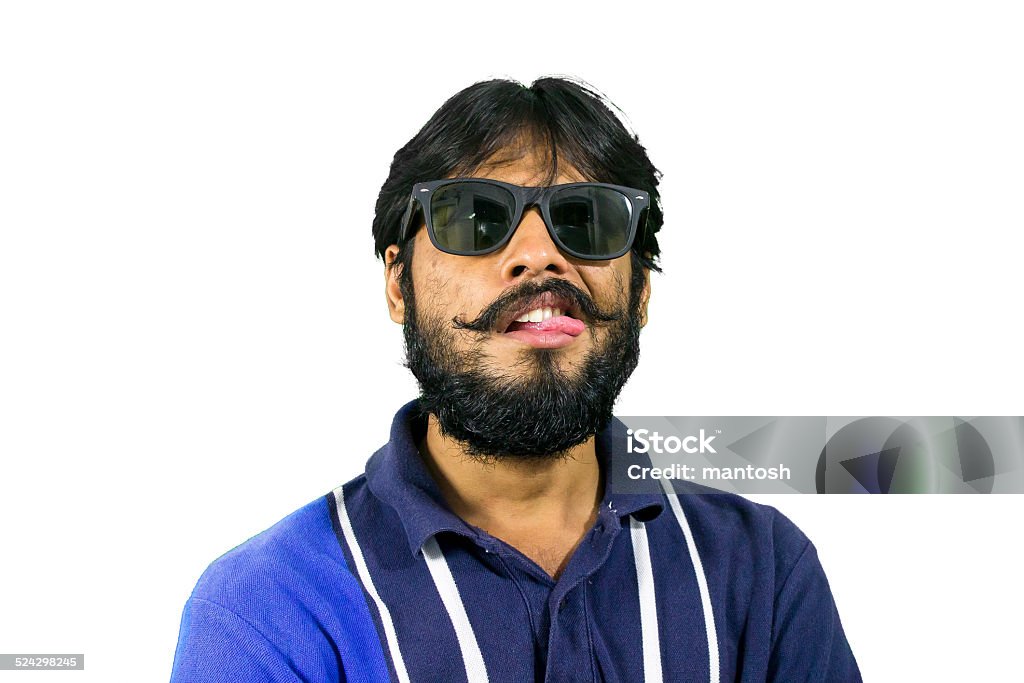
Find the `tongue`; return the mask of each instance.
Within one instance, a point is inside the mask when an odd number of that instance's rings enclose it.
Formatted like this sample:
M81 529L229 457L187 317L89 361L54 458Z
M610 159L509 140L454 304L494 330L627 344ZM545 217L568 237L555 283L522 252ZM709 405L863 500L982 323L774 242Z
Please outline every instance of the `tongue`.
M568 316L556 316L540 322L513 322L506 331L525 330L541 332L561 332L574 337L579 335L585 328L585 322Z

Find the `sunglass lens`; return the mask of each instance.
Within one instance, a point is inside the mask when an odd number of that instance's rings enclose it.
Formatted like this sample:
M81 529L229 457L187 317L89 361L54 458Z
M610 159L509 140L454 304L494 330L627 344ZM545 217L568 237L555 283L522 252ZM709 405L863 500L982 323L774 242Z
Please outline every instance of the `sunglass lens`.
M509 234L515 210L515 198L509 191L498 186L474 182L459 182L441 187L432 194L430 205L432 224L435 238L441 247L454 253L467 254L485 253L500 243Z
M593 258L609 257L624 251L627 247L632 219L632 205L628 197L616 190L610 188L587 186L561 189L550 198L550 213L556 236L564 248L583 256Z

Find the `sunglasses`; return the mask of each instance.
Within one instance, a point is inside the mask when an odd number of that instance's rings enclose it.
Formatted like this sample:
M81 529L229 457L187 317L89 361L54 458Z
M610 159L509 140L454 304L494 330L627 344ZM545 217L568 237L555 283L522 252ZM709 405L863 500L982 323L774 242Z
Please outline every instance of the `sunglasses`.
M618 258L629 251L637 235L645 226L650 197L646 191L604 183L582 182L540 187L524 187L489 179L446 179L415 184L400 229L400 237L403 241L413 234L420 224L411 222L414 215L422 215L431 241L438 250L455 255L476 256L494 252L507 244L517 228L525 211L532 206L537 206L552 239L559 249L573 257L589 260L604 260Z

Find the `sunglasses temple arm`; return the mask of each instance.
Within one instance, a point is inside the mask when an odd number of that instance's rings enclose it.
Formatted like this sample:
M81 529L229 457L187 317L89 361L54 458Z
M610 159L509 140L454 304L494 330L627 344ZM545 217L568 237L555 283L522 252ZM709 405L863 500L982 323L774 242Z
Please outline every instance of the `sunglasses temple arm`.
M649 207L644 207L640 212L638 219L638 223L636 236L632 245L634 248L638 246L642 248L646 242L647 232L647 226L649 211Z
M415 198L410 198L406 209L404 213L399 226L398 239L398 243L401 243L405 241L409 228L409 223L411 219L415 202Z

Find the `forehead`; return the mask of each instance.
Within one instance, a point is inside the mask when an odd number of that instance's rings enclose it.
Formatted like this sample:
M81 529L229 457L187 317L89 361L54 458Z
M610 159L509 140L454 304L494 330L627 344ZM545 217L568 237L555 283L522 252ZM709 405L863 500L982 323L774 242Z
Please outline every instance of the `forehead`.
M552 160L548 150L536 147L528 147L503 150L492 156L473 172L462 174L463 177L487 178L527 187L587 181L588 179L570 164L559 159L557 165L557 172L553 181L548 182L551 177Z

